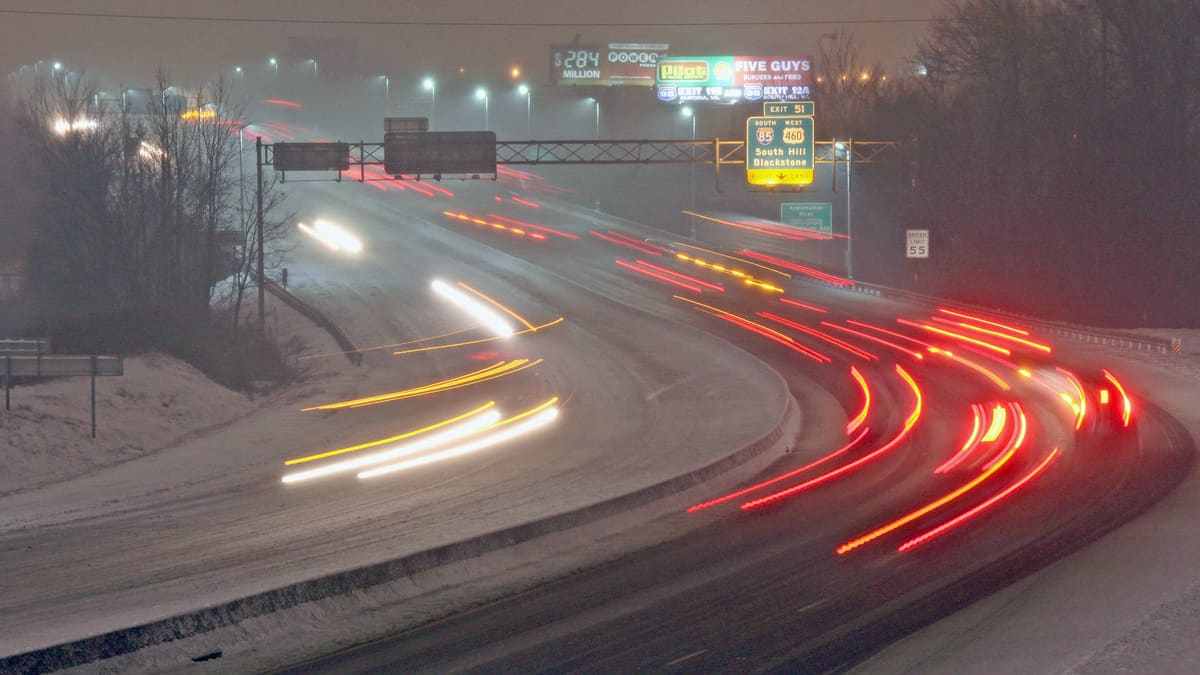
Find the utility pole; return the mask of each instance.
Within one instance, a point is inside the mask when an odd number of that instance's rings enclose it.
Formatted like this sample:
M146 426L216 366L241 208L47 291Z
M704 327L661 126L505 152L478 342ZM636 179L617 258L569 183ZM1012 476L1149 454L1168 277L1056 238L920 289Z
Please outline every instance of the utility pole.
M259 328L261 332L265 332L265 294L264 271L264 258L263 187L263 145L261 136L256 136L257 198L257 225L256 229L257 247L257 267L258 307Z

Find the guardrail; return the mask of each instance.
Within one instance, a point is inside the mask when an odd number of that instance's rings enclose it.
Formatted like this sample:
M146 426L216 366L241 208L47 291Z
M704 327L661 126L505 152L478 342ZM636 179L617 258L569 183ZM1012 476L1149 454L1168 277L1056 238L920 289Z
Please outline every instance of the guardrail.
M293 309L305 316L327 332L332 336L348 359L354 366L361 366L363 355L338 326L331 320L314 307L306 303L277 284L269 280L264 280L265 288Z
M998 309L930 296L874 284L856 281L854 286L846 288L856 292L892 299L898 299L919 304L945 306L966 311L983 311L990 315L1009 319L1036 328L1044 333L1092 344L1120 347L1137 351L1166 354L1173 351L1177 343L1173 340L1100 329L1080 327Z

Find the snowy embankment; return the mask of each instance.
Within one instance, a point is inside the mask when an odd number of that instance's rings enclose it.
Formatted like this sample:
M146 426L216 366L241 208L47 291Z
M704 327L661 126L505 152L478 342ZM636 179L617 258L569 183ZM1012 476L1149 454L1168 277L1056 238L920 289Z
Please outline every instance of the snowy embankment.
M250 412L255 404L247 395L223 388L186 363L158 352L124 359L125 376L96 378L97 436L93 439L90 434L90 385L88 377L65 378L12 388L10 412L0 411L0 462L6 469L0 473L0 495L26 490L79 476L95 469L131 460L181 441L194 434L235 419Z

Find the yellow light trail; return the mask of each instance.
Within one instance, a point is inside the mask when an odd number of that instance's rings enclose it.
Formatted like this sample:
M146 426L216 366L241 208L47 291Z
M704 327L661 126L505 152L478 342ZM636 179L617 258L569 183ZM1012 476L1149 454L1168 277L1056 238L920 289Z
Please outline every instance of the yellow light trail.
M438 335L415 339L403 342L357 349L358 350L331 352L302 356L296 359L300 361L317 358L332 356L341 356L354 353L361 353L397 347L444 338L482 328L482 326L472 326L452 331Z
M783 293L783 289L757 279L743 272L711 263L687 254L677 253L676 256L680 261L689 262L700 267L714 270L720 273L727 274L743 280L746 284L763 288L774 292Z
M555 397L531 410L493 424L483 431L505 426L521 420L525 421L503 431L469 441L461 445L444 449L427 455L362 471L356 475L362 480L448 459L480 450L540 428L554 421L559 416L559 409L552 406L559 400Z
M956 499L976 487L991 476L1013 456L1016 450L1010 450L982 474L954 491L894 521L858 538L839 546L835 551L839 554L844 554L927 514Z
M530 322L509 308L487 295L463 282L459 280L458 285L490 303L506 313L523 324L531 331L537 330Z
M396 355L401 355L452 348L490 342L506 338L494 336L492 337L442 345L437 345L426 347L397 351L392 354ZM547 328L562 322L566 319L562 317L532 328L512 333L513 336L526 334Z
M438 432L390 449L363 456L347 458L310 469L285 474L282 478L283 483L293 483L364 468L434 448L448 442L479 433L500 418L500 413L493 409Z
M305 412L319 410L335 410L354 407L361 407L429 394L442 392L487 381L515 373L542 363L543 359L539 358L533 362L528 359L519 359L511 361L502 361L482 369L456 377L422 386L368 397L304 408Z
M475 409L454 417L414 430L390 437L357 445L285 461L285 465L289 466L340 455L399 441L419 435L457 422L482 412L495 405L494 400L489 402Z
M782 276L786 278L792 278L791 274L753 261L719 252L701 247L687 244L682 242L672 242L676 245L705 252L714 255L736 261L774 273Z

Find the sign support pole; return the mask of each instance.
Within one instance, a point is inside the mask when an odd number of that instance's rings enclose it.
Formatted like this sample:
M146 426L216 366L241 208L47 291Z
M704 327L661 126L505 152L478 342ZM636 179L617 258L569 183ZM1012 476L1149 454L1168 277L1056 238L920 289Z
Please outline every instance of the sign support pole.
M257 191L257 214L256 225L257 255L256 272L258 291L258 315L260 332L265 332L265 297L264 274L264 257L263 188L263 148L262 139L260 135L256 139Z
M91 435L93 439L96 437L96 386L97 364L97 357L93 354L90 358L91 366Z
M853 279L852 260L852 225L851 202L851 180L853 157L853 139L850 138L847 145L847 161L846 165L847 171L846 204L847 238L846 260L847 278ZM834 150L836 157L836 144Z
M10 356L5 356L5 370L4 374L5 388L5 407L6 411L10 410L10 394L12 374L12 362Z

